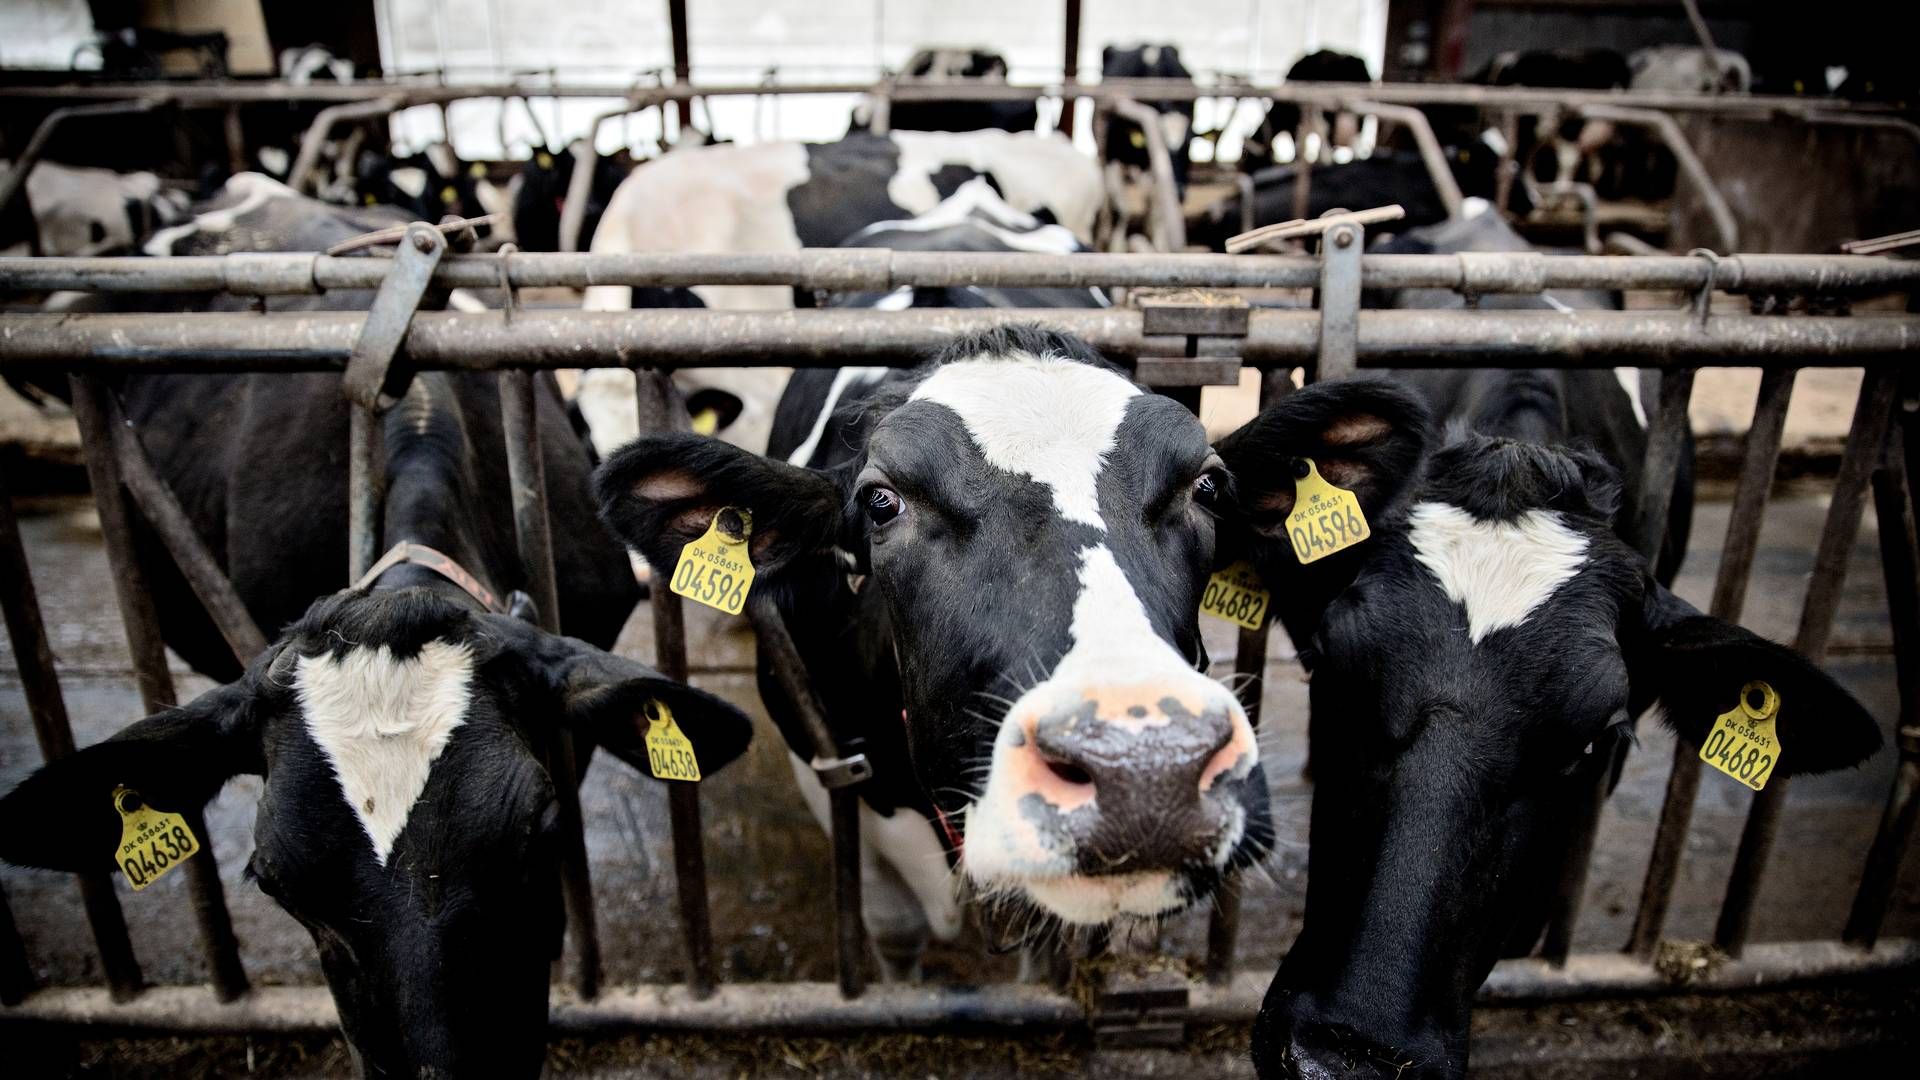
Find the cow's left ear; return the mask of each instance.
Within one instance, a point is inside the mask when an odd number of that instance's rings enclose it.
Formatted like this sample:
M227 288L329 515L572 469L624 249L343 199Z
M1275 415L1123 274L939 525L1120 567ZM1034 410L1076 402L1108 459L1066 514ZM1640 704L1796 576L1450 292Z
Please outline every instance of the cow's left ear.
M1800 654L1731 623L1704 614L1649 578L1638 627L1625 643L1635 711L1659 699L1667 726L1697 745L1703 741L1719 716L1735 708L1745 686L1763 681L1779 695L1776 729L1781 749L1775 771L1782 775L1818 773L1859 764L1878 750L1883 740L1878 723L1849 692Z
M742 509L751 513L749 553L759 581L774 575L798 557L832 550L840 533L845 508L839 486L825 474L763 457L713 438L689 433L643 438L615 451L596 473L594 483L602 518L627 545L643 554L657 571L672 571L685 545L703 535L724 508Z

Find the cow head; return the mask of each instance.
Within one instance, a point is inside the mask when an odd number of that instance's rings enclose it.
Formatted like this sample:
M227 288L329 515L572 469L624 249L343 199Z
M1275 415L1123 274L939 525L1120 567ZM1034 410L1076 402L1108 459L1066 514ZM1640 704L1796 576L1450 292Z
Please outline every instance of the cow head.
M872 597L898 667L907 744L918 779L956 846L957 862L976 890L1076 925L1172 912L1207 894L1223 873L1257 859L1270 844L1271 824L1253 731L1234 696L1202 673L1196 607L1214 563L1217 516L1230 508L1231 480L1194 417L1169 399L1144 392L1076 338L1018 326L959 340L926 367L897 376L861 404L853 457L829 473L769 461L717 442L682 435L642 440L613 455L596 478L607 522L658 567L673 567L679 551L729 505L751 510L756 586L782 601L801 592L801 575L865 575L862 598Z
M1877 725L1851 697L1802 657L1726 622L1702 615L1655 582L1642 558L1616 538L1610 524L1621 493L1616 473L1599 456L1468 434L1436 452L1409 510L1378 523L1353 582L1328 606L1304 653L1310 661L1315 786L1306 921L1265 1000L1255 1030L1255 1058L1264 1076L1456 1076L1464 1074L1471 998L1499 956L1526 952L1537 937L1580 809L1614 780L1636 716L1657 699L1670 726L1697 743L1751 682L1763 679L1780 694L1778 776L1834 769L1863 760L1881 741Z
M476 613L418 587L370 593L347 591L319 601L239 679L40 770L0 801L0 857L17 864L77 871L110 870L122 825L111 798L124 785L162 811L197 809L240 772L265 776L247 875L310 931L354 1053L368 1076L535 1075L540 1069L546 1026L548 973L562 934L555 782L543 765L543 750L564 724L588 747L597 742L647 775L648 714L664 704L693 744L700 767L709 774L743 752L749 721L730 705L579 641L543 633L512 617Z

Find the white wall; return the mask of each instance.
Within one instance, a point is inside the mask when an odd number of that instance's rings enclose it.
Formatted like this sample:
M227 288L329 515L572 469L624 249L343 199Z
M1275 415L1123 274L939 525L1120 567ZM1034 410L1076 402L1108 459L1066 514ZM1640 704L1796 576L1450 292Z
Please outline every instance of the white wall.
M693 81L711 83L755 82L773 68L787 82L868 81L899 65L922 44L982 45L1007 56L1015 82L1059 79L1064 29L1063 0L687 0ZM490 80L552 70L562 84L625 84L671 65L665 0L377 0L386 68L398 72L446 71L450 80ZM1097 79L1101 50L1106 44L1175 43L1189 69L1202 75L1231 74L1276 81L1299 55L1327 47L1361 55L1377 73L1383 56L1387 0L1085 0L1079 61L1083 78ZM723 137L746 141L775 137L831 140L843 133L853 98L825 96L781 99L713 99L713 125ZM455 147L470 158L502 155L502 106L469 101L449 110ZM542 124L561 141L583 134L594 115L619 104L617 100L543 99L534 103ZM402 141L413 146L443 137L439 109L418 109L402 116L395 127ZM657 112L603 129L602 150L658 138ZM505 107L505 156L525 156L535 135L520 106ZM1204 130L1217 122L1210 103L1203 103L1197 125ZM1250 128L1258 118L1251 109L1242 110L1236 129ZM1088 110L1081 110L1081 139L1086 141ZM1237 152L1238 132L1224 143Z

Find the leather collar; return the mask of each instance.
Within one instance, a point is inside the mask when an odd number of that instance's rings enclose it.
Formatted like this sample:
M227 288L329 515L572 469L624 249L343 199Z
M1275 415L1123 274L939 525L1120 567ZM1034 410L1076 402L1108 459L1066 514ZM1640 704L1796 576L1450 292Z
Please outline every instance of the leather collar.
M491 613L504 614L508 611L488 588L450 556L423 544L401 541L387 551L352 587L357 590L367 588L386 571L403 563L417 565L432 571L460 588Z

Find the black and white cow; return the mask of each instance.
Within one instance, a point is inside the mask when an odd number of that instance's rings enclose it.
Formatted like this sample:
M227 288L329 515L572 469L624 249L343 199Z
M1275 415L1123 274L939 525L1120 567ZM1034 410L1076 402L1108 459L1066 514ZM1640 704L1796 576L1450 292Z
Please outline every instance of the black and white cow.
M989 129L1011 132L1033 132L1038 123L1037 101L1031 99L1022 101L898 100L888 103L888 127L893 130L963 132ZM1010 69L1002 54L976 48L934 48L918 49L900 69L896 81L902 85L976 82L1006 84ZM849 132L864 132L872 130L874 103L864 99L854 110L849 126Z
M594 252L772 252L836 246L876 222L907 220L933 210L970 180L985 176L1007 205L1042 222L1060 225L1082 242L1089 238L1103 195L1098 167L1060 135L985 130L965 133L895 131L885 136L861 134L823 145L792 142L709 146L676 151L638 166L615 193L591 245ZM754 451L765 449L787 368L713 369L676 375L676 382L689 396L706 388L730 394L742 407L723 437ZM638 435L630 374L604 369L583 373L577 400L603 456ZM784 309L795 305L795 291L785 286L718 286L693 289L705 306L723 309ZM597 310L627 310L635 304L631 289L602 285L587 290L586 307Z
M1192 74L1183 63L1175 45L1143 45L1129 47L1107 46L1102 51L1102 79L1162 79L1192 81ZM1158 111L1176 182L1184 190L1190 171L1190 148L1195 110L1194 100L1190 99L1141 102ZM1141 170L1147 169L1150 163L1145 135L1136 123L1114 114L1108 114L1102 142L1107 160Z
M560 227L578 158L571 148L558 153L536 150L510 184L508 193L516 241L523 251L561 251ZM594 168L577 243L579 250L589 250L612 196L634 167L630 159L623 155L594 155Z
M596 477L606 521L656 566L664 565L726 505L752 510L756 583L788 621L838 741L862 746L876 773L862 788L863 835L927 916L873 929L883 952L908 961L928 934L958 929L949 858L976 893L1036 917L1032 926L1084 926L1171 913L1206 898L1224 875L1259 858L1272 840L1266 791L1251 728L1233 695L1201 673L1196 603L1215 561L1216 513L1230 506L1229 484L1196 418L1171 400L1145 392L1073 337L1019 325L960 339L923 367L880 374L844 371L825 383L796 379L781 407L769 458L689 435L643 439L613 456ZM1331 429L1371 405L1338 386L1295 395L1323 409L1302 422ZM762 677L770 713L796 747L808 744L776 685Z
M1258 129L1245 141L1239 165L1242 172L1252 172L1278 164L1275 148L1282 133L1298 141L1303 112L1298 104L1285 100L1272 102ZM1285 82L1340 83L1368 84L1372 82L1372 75L1363 58L1332 50L1321 49L1303 56L1290 67L1285 76ZM1357 119L1350 113L1341 112L1336 115L1332 130L1322 133L1335 145L1350 146L1358 133ZM1295 147L1295 160L1302 156L1303 148Z
M186 192L169 189L154 173L142 171L127 173L41 161L28 176L24 187L0 219L0 255L95 255L123 253L151 230L176 222L185 216L190 200ZM0 161L0 173L11 167Z
M509 592L526 586L516 544L495 376L476 373L420 373L383 421L384 543L397 553L369 580L345 589L348 413L336 375L178 375L131 377L117 388L130 421L260 626L288 629L242 672L152 535L136 533L136 545L169 645L224 685L40 771L0 802L0 859L66 870L109 870L120 829L112 793L124 785L161 810L197 809L238 773L265 777L247 875L309 930L360 1068L367 1076L537 1075L546 1033L548 976L562 940L556 783L544 764L557 732L571 730L585 760L596 744L649 775L646 736L660 705L669 708L709 776L744 751L751 725L735 707L607 652L637 593L620 546L593 524L586 448L569 437L543 439L564 627L589 640L548 634L506 611ZM171 241L260 245L345 239L361 221L287 190L253 203L271 182L257 177L231 205L199 215L200 233ZM568 431L553 381L539 380L535 407L548 433Z

